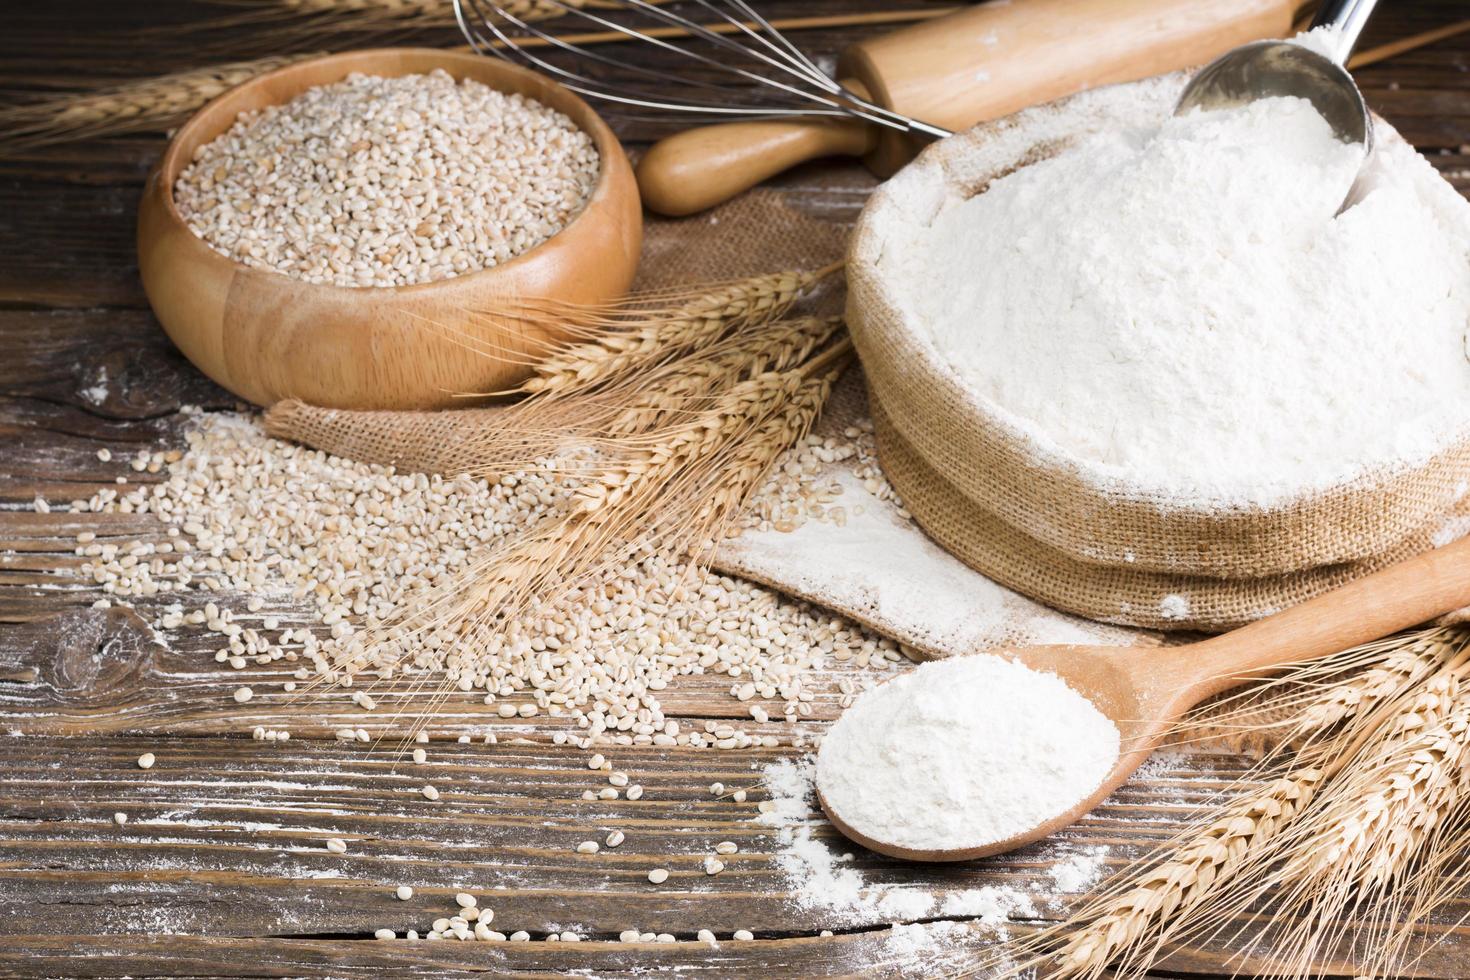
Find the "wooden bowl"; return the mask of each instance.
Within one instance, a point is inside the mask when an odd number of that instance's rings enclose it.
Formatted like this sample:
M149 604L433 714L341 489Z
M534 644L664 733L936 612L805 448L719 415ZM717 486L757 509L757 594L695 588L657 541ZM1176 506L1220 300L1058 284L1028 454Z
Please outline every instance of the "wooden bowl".
M141 278L153 310L171 339L192 362L223 387L262 406L289 397L324 406L357 409L423 409L465 403L455 395L505 390L529 374L527 355L549 336L542 329L510 319L472 321L466 314L521 295L577 303L602 303L623 296L633 279L641 246L642 216L635 181L623 149L607 125L577 95L539 74L492 58L438 50L402 48L352 52L299 62L251 79L205 105L180 129L149 178L139 210L138 247ZM457 79L472 78L501 91L529 96L565 114L594 139L601 161L596 184L583 210L554 237L506 263L453 278L406 286L354 288L313 284L242 264L212 249L188 228L176 207L171 190L199 147L228 129L242 112L285 102L309 88L341 80L353 72L392 77L430 72L442 68ZM424 325L426 320L466 330L478 345L514 352L510 359L479 354Z

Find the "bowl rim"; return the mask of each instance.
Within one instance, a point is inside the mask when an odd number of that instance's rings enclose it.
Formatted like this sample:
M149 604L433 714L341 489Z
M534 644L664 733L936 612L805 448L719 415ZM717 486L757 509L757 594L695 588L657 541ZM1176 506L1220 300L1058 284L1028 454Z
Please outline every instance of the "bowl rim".
M608 124L585 99L547 75L507 61L469 52L414 46L391 46L348 51L304 58L253 76L227 89L198 108L175 131L153 170L164 215L201 245L211 261L221 262L242 273L275 277L296 287L386 296L419 295L450 283L467 287L471 280L509 271L518 264L528 264L541 249L582 221L592 209L592 204L610 193L613 154L626 155L621 143ZM325 65L349 64L364 62L364 67L348 67L336 80L299 87L283 100L272 100L267 105L282 105L314 87L339 81L354 73L384 77L404 77L444 68L459 82L469 77L503 93L507 89L464 72L455 72L451 66L491 66L491 71L536 86L545 86L584 118L578 117L535 96L527 96L572 119L575 126L591 137L600 157L595 182L577 212L557 232L506 262L454 276L394 286L352 286L311 282L269 267L246 264L219 251L207 240L195 233L179 211L173 192L179 176L192 160L185 158L185 145L193 142L193 152L227 132L245 109L233 114L225 126L206 138L193 139L212 113L253 89L269 87L270 83ZM417 55L439 63L417 70L384 76L370 64L387 56Z

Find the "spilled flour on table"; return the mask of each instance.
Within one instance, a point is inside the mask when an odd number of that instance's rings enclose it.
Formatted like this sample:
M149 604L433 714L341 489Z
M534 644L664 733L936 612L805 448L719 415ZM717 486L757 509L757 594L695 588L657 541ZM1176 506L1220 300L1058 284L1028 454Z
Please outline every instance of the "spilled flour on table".
M713 563L719 570L770 585L846 615L927 654L942 657L995 647L1056 643L1128 645L1150 642L1142 632L1084 620L1039 604L973 570L928 538L903 507L879 466L873 428L860 387L855 380L838 387L816 433L787 455L749 505L740 535L721 543Z
M931 868L894 862L900 867L914 868L914 884L896 884L871 880L855 865L857 846L849 844L830 827L818 806L815 793L815 757L809 756L795 760L780 760L764 768L762 776L770 804L757 820L776 830L776 863L791 890L790 901L802 910L828 912L837 926L858 927L891 924L884 951L909 959L920 959L973 943L991 943L1008 939L1010 921L1037 918L1043 906L1056 909L1065 897L1087 891L1102 878L1108 851L1100 846L1061 856L1024 890L1006 885L930 890L918 881Z

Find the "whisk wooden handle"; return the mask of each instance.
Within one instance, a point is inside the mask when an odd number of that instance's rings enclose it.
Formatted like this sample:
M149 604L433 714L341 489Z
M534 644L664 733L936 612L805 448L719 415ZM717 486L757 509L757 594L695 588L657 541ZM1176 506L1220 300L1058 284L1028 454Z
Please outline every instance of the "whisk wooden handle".
M684 216L708 209L800 163L829 156L863 156L875 148L878 136L872 128L855 120L814 123L775 121L725 124L692 129L655 143L639 162L636 171L642 201L651 211L670 216Z
M686 216L714 207L801 163L832 156L868 156L879 149L881 136L877 128L855 119L824 121L800 120L726 123L689 129L654 143L636 164L635 173L642 202L650 211L672 217ZM870 95L860 83L844 79L841 84L865 98Z

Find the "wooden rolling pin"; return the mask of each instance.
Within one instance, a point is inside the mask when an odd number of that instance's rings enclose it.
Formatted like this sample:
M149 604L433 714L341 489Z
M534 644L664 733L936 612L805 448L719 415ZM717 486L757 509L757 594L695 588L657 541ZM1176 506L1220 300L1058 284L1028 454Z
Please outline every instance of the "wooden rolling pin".
M904 115L955 131L1088 88L1132 80L1203 63L1242 43L1289 34L1299 0L995 0L850 46L840 57L836 75L844 88ZM676 217L709 208L799 163L826 156L860 156L879 177L889 176L917 153L924 139L855 120L804 120L733 123L696 128L657 142L635 168L644 204L655 212Z

